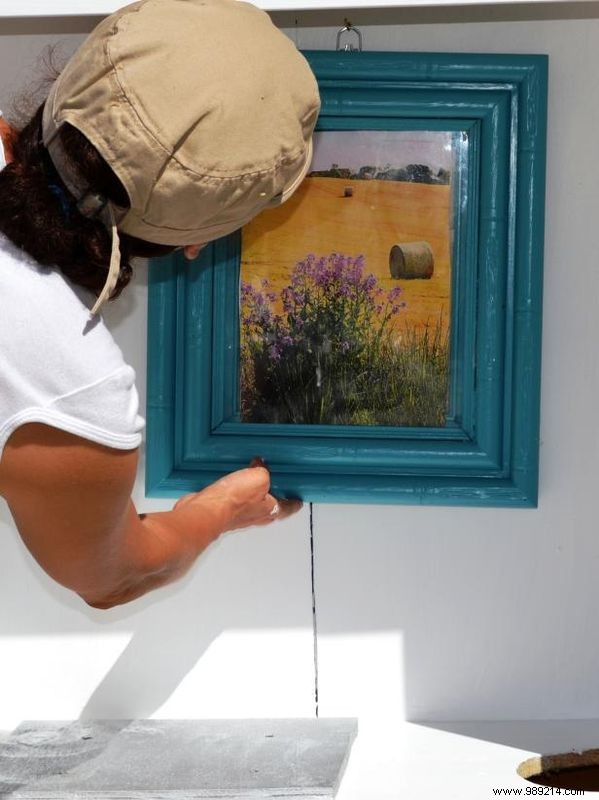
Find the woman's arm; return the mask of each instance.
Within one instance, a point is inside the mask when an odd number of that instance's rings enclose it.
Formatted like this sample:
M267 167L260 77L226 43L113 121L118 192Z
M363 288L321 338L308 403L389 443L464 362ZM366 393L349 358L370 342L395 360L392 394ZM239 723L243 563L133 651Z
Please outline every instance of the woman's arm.
M0 493L6 500L25 544L43 569L62 585L75 591L91 606L104 609L128 602L183 575L203 550L223 532L274 521L271 512L276 501L269 493L269 473L264 467L253 467L230 474L200 492L181 498L171 511L138 516L130 497L137 469L138 451L121 451L101 446L54 428L36 423L22 426L14 432L5 448L0 467ZM299 508L300 503L283 502L277 518L286 516Z

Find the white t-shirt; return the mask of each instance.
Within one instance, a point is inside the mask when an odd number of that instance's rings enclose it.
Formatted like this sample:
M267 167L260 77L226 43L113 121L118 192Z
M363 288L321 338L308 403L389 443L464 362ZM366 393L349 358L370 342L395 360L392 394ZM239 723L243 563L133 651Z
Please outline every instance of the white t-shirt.
M11 433L26 422L40 422L112 448L133 449L140 445L144 421L138 414L139 404L134 371L124 360L123 355L101 318L90 316L89 305L93 300L91 294L71 283L60 271L41 266L0 233L0 457ZM6 166L4 151L0 141L0 170Z

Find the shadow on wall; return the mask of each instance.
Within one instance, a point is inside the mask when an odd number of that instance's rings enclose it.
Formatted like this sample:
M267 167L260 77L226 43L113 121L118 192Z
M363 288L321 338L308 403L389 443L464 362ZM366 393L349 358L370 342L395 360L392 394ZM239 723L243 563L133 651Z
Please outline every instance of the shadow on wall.
M591 716L599 709L599 692L594 677L599 659L599 637L592 635L592 617L578 614L579 608L593 608L597 602L595 563L599 557L599 542L586 538L566 540L558 523L550 532L540 512L481 509L446 509L431 516L431 509L357 506L351 508L331 505L315 507L315 580L320 659L324 663L338 636L354 637L344 673L364 687L377 676L360 674L358 663L365 640L360 634L402 632L406 718L417 721L469 718L510 719ZM133 631L132 638L87 702L80 718L121 716L124 702L129 716L148 717L164 704L220 634L228 630L249 631L304 629L311 619L309 513L305 507L296 518L268 529L228 535L206 552L185 579L131 604L106 612L94 612L46 577L28 555L16 535L3 536L1 548L7 579L3 582L0 636L19 636L47 632L57 635L103 629ZM323 716L335 687L325 681L323 672L321 695ZM451 520L452 533L445 535L437 523Z
M8 528L9 516L4 507L0 519L0 558L6 578L2 583L1 600L4 611L0 620L0 638L8 636L23 637L43 634L55 636L109 632L132 632L131 639L88 700L79 719L122 717L148 718L165 703L221 633L231 629L242 630L305 628L311 625L311 600L309 590L310 559L309 538L296 535L290 527L308 528L306 508L293 520L259 531L226 535L204 553L190 573L177 583L154 592L130 604L106 611L97 611L86 606L77 596L53 582L30 557L15 531Z
M599 719L569 719L567 720L541 720L454 722L418 723L424 727L444 731L466 737L495 743L528 752L551 754L567 751L571 753L596 748L599 742Z

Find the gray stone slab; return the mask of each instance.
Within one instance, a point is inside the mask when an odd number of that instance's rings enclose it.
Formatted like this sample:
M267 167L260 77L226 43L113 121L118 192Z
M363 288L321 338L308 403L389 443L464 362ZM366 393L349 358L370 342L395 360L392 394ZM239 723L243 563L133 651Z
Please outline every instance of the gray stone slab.
M334 798L357 730L356 720L338 719L281 719L274 720L100 720L85 722L25 722L0 744L0 796L17 800L173 800L210 800L296 797L310 800Z

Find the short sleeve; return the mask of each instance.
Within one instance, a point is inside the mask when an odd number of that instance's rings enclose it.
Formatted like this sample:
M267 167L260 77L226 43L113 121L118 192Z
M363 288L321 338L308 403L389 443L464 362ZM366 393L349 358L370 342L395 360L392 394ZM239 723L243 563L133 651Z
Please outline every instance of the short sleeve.
M140 444L144 421L139 415L139 400L135 382L135 371L125 360L120 348L101 317L90 318L88 293L71 283L57 270L39 265L0 234L0 455L11 434L21 425L32 422L47 424L99 444L118 449L136 449Z
M136 449L141 443L144 420L139 414L139 400L135 382L135 371L128 365L124 365L113 373L91 384L61 396L44 406L31 406L21 410L6 421L0 433L0 454L13 431L25 423L37 422L49 425L102 445L118 449Z

